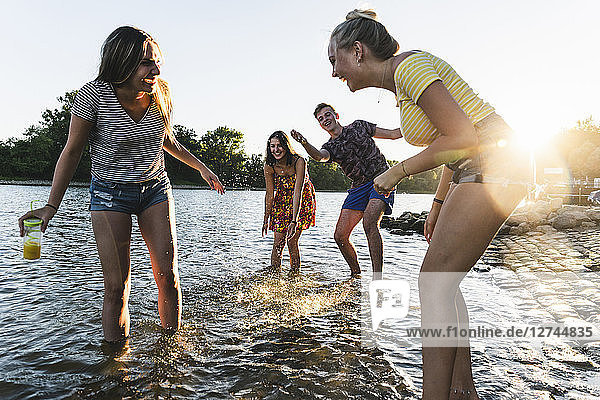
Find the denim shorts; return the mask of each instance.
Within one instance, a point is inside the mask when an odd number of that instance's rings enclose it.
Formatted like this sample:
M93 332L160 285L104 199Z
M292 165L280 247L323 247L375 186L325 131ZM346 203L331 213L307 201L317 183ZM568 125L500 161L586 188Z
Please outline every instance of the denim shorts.
M493 113L474 125L480 142L477 148L471 155L445 165L453 171L452 182L457 183L489 183L531 185L533 175L528 152L517 144L512 130L499 115Z
M385 215L389 215L392 213L392 209L394 202L394 191L392 191L388 197L386 197L376 192L373 185L373 181L370 181L358 187L349 189L348 194L342 206L342 209L349 209L361 211L365 210L369 201L373 198L381 199L386 205Z
M90 196L91 194L90 207L90 211L113 211L131 214L139 214L151 206L165 201L172 198L172 188L169 180L166 174L160 178L155 178L144 182L136 183L117 183L105 181L92 176L90 187Z

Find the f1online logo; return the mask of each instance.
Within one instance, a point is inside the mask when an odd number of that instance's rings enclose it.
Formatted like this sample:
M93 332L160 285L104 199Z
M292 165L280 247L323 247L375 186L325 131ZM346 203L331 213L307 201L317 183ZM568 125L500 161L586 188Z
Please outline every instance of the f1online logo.
M383 320L390 319L402 319L408 314L410 293L410 287L408 282L403 280L373 280L369 286L369 298L371 311L372 327L373 331L376 331Z

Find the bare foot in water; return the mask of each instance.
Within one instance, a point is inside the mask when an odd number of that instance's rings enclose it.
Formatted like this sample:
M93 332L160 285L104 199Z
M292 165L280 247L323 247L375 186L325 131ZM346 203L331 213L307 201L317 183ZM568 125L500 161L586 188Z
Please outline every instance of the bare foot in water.
M269 272L274 274L278 274L281 273L281 266L270 265L266 268L267 272Z
M471 389L467 389L455 387L450 389L450 393L449 400L479 400L479 398L475 388L473 386Z

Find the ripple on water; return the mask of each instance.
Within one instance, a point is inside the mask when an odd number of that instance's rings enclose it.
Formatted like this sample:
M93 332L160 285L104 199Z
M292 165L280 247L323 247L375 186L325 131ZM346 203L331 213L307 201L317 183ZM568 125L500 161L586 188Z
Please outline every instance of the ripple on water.
M299 277L288 276L289 258L284 253L283 272L277 276L266 272L273 239L260 237L263 192L228 192L224 197L205 191L175 190L178 225L179 265L184 300L182 329L173 336L162 332L157 313L157 292L147 251L134 219L132 238L132 290L130 304L133 332L126 346L117 348L103 344L101 326L103 282L87 209L87 188L71 188L44 238L41 260L25 263L16 226L19 210L27 208L30 199L47 197L49 188L0 186L0 228L0 254L4 258L0 278L0 340L4 350L0 355L0 393L8 399L29 398L107 399L120 398L392 398L419 398L421 381L421 353L418 341L399 340L398 330L419 325L419 307L416 277L428 245L421 235L395 236L383 231L386 278L409 280L412 292L409 315L403 320L382 323L377 346L365 341L362 330L369 319L361 304L370 279L368 250L361 224L352 235L363 270L363 280L348 280L349 271L332 238L344 193L318 193L317 226L303 233L301 244L303 266ZM502 238L495 240L479 265L490 272L470 273L461 286L474 324L504 327L514 323L546 324L569 312L586 322L599 323L600 279L590 268L600 250L598 232ZM568 342L538 346L504 340L475 342L471 357L478 390L483 399L600 398L600 352L597 344L576 345ZM429 207L432 195L397 195L395 216L406 210L418 212Z

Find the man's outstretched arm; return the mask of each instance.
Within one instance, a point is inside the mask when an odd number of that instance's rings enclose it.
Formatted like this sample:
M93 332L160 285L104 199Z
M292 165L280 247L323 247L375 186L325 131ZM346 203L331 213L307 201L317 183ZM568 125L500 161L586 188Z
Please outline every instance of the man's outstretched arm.
M374 138L387 139L391 139L393 140L404 137L403 136L400 128L394 129L386 129L378 127L375 127L375 132L373 136Z
M290 135L297 141L302 145L309 155L313 159L320 162L324 162L329 161L330 155L328 151L324 149L320 149L320 150L316 148L308 142L304 136L295 130L291 130Z

